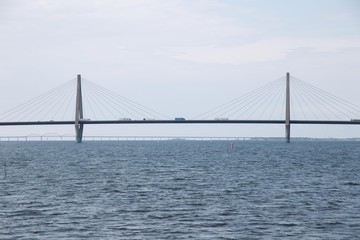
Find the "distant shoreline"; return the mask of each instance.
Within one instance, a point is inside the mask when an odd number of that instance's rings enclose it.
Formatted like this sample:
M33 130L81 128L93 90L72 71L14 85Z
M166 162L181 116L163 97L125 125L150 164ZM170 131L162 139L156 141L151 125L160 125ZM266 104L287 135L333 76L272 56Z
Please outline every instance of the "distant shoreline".
M87 142L100 141L284 141L284 137L216 137L194 136L84 136L83 141ZM0 136L0 142L26 142L57 141L76 141L74 136L38 136ZM292 137L291 140L294 141L360 141L360 138L327 138L305 137Z

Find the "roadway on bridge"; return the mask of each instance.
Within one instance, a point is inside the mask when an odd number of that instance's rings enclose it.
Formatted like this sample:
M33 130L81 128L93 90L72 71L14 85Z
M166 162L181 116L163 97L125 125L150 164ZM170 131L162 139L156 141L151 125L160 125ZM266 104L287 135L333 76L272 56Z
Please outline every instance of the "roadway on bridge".
M78 122L84 125L109 124L285 124L285 120L185 120L181 121L173 120L91 120L84 120ZM44 125L74 125L76 121L25 121L23 122L0 122L0 126L9 126ZM360 125L360 121L350 121L318 120L290 120L290 124L311 124L334 125Z

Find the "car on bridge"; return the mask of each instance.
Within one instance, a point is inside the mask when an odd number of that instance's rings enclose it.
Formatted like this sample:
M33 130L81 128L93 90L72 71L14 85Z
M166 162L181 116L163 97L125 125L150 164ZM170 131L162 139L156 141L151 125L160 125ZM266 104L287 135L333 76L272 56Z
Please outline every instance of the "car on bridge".
M185 121L186 119L182 117L177 117L176 116L175 121Z

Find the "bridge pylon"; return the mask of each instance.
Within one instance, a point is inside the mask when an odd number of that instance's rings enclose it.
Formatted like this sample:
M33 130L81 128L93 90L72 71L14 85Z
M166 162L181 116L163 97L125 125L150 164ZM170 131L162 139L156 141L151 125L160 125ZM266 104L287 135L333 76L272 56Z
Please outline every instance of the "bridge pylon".
M285 119L285 139L286 143L290 143L290 73L286 73L286 94Z
M81 76L79 73L77 76L77 89L76 98L75 117L75 129L76 141L77 143L81 143L82 142L83 132L83 127L84 127L82 123L80 123L80 120L83 119L83 112L82 99L81 80Z

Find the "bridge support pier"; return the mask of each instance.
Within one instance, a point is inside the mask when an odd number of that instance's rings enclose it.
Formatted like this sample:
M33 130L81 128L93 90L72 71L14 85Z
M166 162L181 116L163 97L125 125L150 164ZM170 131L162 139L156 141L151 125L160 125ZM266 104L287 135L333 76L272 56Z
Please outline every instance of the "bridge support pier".
M82 142L83 132L83 124L79 121L83 119L83 111L82 100L81 81L81 76L79 73L77 76L77 90L76 99L75 118L75 127L76 141L77 143L81 143Z
M76 137L76 141L77 143L81 143L82 142L83 134L83 124L77 124L79 125L75 125Z
M286 75L286 103L285 120L285 139L286 143L290 143L290 75L288 72Z

